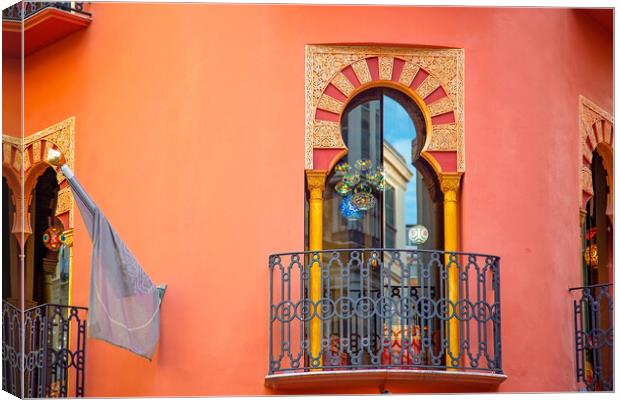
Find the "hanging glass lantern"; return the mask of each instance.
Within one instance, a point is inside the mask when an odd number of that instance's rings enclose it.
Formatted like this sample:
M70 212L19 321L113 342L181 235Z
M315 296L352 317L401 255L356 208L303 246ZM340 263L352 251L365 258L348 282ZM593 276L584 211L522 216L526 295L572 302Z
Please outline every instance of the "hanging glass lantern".
M359 210L366 211L372 208L376 205L376 200L372 194L364 192L358 192L353 195L351 199L352 204Z
M351 187L353 187L359 183L361 178L359 174L355 172L349 172L343 177L342 181Z
M350 193L352 189L347 183L343 182L339 182L335 187L336 193L337 191L340 195L344 196Z
M372 189L370 185L364 182L360 182L356 187L355 186L354 193L371 193L372 191Z
M370 183L374 186L379 190L383 190L384 189L379 189L379 187L383 187L384 176L383 175L380 171L377 171L373 174L369 175L368 179Z
M363 172L369 171L371 169L372 165L372 161L369 159L360 159L355 162L355 167L359 170Z
M345 162L338 164L335 168L335 172L344 174L341 181L335 185L335 191L342 196L346 196L342 201L340 207L341 214L346 218L350 220L362 219L366 211L372 208L377 204L377 200L373 194L373 189L379 191L383 191L385 187L383 171L381 167L373 168L371 159L360 159L355 161L353 169L349 164Z
M350 166L348 163L344 162L339 164L335 167L335 171L337 172L346 174L347 173L350 171Z
M598 267L598 251L597 246L596 244L592 244L588 246L587 246L584 252L584 259L587 265L594 267Z
M364 217L364 212L357 208L351 201L353 196L349 195L344 198L343 199L340 204L340 211L343 217L349 220L358 220Z
M52 251L57 251L60 249L61 241L61 233L56 227L50 227L43 233L42 240L46 248Z
M429 234L428 229L424 225L418 224L410 228L408 235L409 240L415 245L419 245L424 243L428 240Z

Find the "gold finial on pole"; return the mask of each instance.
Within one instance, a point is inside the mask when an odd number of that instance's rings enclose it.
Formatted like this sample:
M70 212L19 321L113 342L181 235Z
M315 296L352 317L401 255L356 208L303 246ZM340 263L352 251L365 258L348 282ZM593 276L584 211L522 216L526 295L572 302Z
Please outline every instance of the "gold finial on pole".
M59 167L65 164L66 160L62 152L59 151L55 149L50 148L47 153L46 162L54 166Z

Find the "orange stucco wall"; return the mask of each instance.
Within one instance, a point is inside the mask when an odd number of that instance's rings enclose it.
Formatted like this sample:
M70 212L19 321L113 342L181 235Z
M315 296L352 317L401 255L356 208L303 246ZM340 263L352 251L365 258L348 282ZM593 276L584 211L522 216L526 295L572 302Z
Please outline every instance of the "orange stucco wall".
M3 57L2 64L2 134L17 137L21 137L22 103L21 98L22 80L21 59L7 58Z
M462 250L501 255L503 364L508 378L499 389L505 391L575 391L571 304L567 287L580 284L578 208L578 94L585 95L609 111L612 107L612 36L581 12L559 9L519 9L106 4L92 4L93 22L89 27L28 56L25 62L25 131L27 135L74 115L76 119L75 172L156 283L170 285L163 304L159 351L153 363L99 341L88 341L86 383L87 396L268 394L263 384L267 370L268 318L268 253L304 248L304 44L363 43L457 47L465 49L465 125L467 170L462 181ZM80 219L76 218L73 304L88 304L90 242Z

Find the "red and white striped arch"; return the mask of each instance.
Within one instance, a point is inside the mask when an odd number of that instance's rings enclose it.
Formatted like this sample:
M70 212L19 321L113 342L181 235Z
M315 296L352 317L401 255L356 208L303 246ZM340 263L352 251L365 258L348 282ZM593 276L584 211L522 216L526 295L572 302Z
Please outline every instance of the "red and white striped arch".
M73 140L74 136L74 118L71 117L44 130L24 138L23 147L19 138L3 135L2 146L2 167L3 175L7 180L12 193L12 199L15 206L15 215L19 215L23 212L21 208L22 200L22 183L23 181L24 210L29 210L33 195L33 191L39 177L50 165L46 163L45 159L48 149L60 150L64 154L70 168L73 168L74 156ZM57 200L56 215L61 221L66 229L73 228L73 200L67 183L59 168L53 167L56 171L57 177L60 187ZM15 223L11 231L21 241L21 233L24 232L24 239L32 233L31 219L27 217L24 221L23 226L17 222L19 218L14 218Z
M593 102L583 96L579 96L581 152L580 167L580 205L582 210L585 209L587 201L594 196L592 177L592 160L594 151L597 151L602 158L607 174L607 182L609 189L606 214L610 216L613 223L613 161L614 139L614 120L612 115L604 110Z
M353 97L368 88L382 86L395 88L410 96L419 106L426 119L427 134L422 154L438 172L464 172L463 131L463 51L459 49L429 49L335 46L307 46L306 63L306 169L330 169L346 149L340 133L340 120L346 106Z

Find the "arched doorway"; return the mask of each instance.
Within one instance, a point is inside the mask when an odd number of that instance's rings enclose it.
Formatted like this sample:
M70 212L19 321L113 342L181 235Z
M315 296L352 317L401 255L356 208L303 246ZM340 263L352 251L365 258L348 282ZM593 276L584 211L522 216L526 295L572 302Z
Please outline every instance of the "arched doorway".
M56 171L49 166L38 176L36 184L31 195L31 202L29 206L30 223L33 228L33 233L26 242L26 274L25 278L26 290L26 299L38 305L47 303L58 304L68 304L69 287L68 280L68 268L66 256L67 250L61 240L62 232L66 229L56 215L59 187ZM55 242L55 246L50 245Z
M420 108L409 96L394 88L376 87L364 91L353 97L344 109L340 123L342 139L348 151L327 177L324 194L323 227L323 250L360 248L360 252L340 251L339 261L325 268L329 278L324 281L327 298L336 299L336 309L346 303L355 304L395 305L404 298L415 302L423 296L430 299L439 296L440 280L439 269L426 269L428 275L422 278L422 265L427 265L432 257L432 253L413 253L406 250L442 250L444 245L443 198L437 176L426 160L420 156L426 135L426 121ZM322 325L323 339L336 349L343 339L358 360L340 360L335 350L326 363L390 364L401 340L397 339L387 347L383 341L397 338L412 341L419 346L422 334L428 341L426 347L417 353L418 360L427 359L436 366L444 361L443 350L435 345L445 333L440 318L408 315L404 312L399 315L386 311L367 318L336 313ZM422 231L425 240L418 240ZM400 249L406 251L392 251L388 249Z
M584 286L613 283L613 227L607 211L609 207L608 203L610 191L610 174L607 170L598 147L593 153L592 162L592 171L593 195L586 204L586 214L583 226L584 249L583 268L583 274Z
M612 165L606 158L609 154L604 144L600 144L593 150L591 167L593 195L586 203L582 234L583 246L582 256L584 292L580 304L583 319L584 379L589 390L613 390L613 285L613 226L609 213L610 184L613 173L610 169Z

